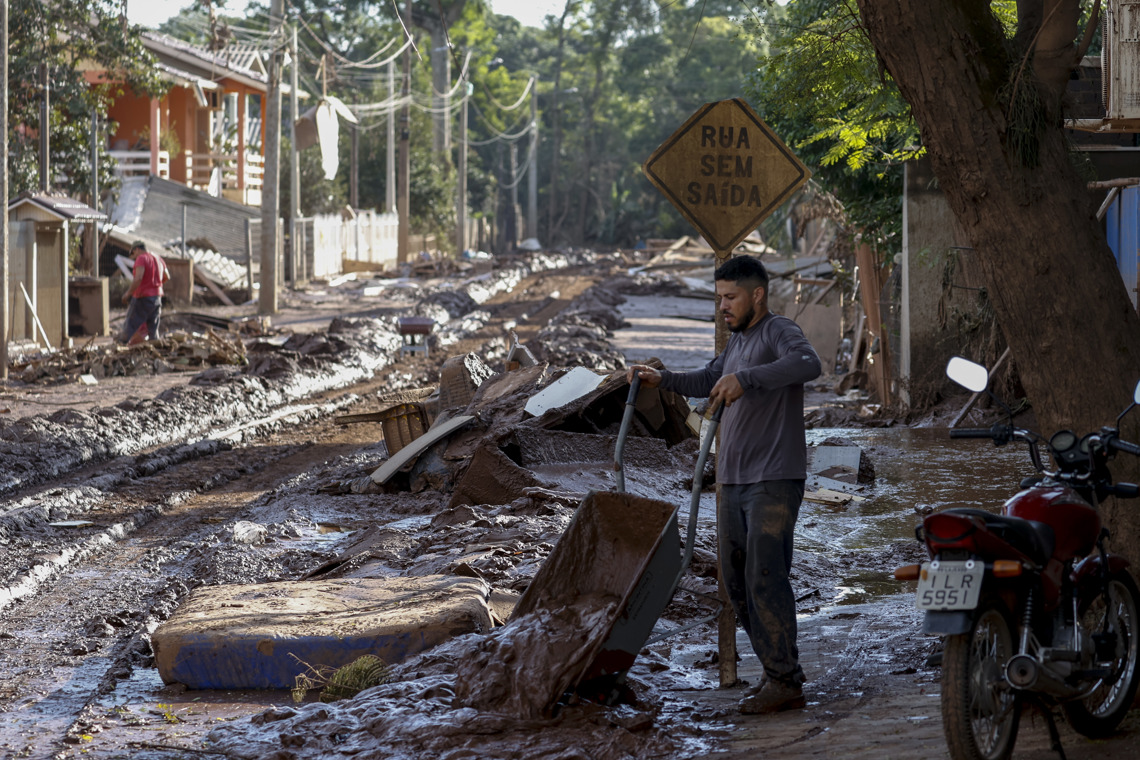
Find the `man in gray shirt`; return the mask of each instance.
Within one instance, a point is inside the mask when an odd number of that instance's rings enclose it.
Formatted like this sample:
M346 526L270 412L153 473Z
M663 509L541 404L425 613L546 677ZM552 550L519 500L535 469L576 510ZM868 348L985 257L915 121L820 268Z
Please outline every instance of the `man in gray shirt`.
M649 387L657 386L691 397L708 397L712 405L724 403L716 475L722 490L717 519L720 570L731 601L761 663L766 677L740 704L741 713L767 713L804 707L802 685L805 679L798 657L795 602L789 579L792 556L794 527L803 495L806 476L806 440L803 416L803 384L821 375L819 357L794 321L768 311L768 275L761 261L749 256L736 256L717 269L714 276L720 310L731 333L724 351L700 370L680 374L636 364L627 371L631 381L635 373Z

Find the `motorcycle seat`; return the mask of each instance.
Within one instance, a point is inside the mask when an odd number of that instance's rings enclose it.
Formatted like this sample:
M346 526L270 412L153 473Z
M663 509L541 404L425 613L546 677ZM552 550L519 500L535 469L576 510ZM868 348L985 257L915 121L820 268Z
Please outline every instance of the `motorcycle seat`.
M1020 551L1039 565L1044 565L1052 555L1055 547L1056 537L1052 527L1044 523L998 514L975 508L954 508L945 511L962 515L981 518L988 530Z

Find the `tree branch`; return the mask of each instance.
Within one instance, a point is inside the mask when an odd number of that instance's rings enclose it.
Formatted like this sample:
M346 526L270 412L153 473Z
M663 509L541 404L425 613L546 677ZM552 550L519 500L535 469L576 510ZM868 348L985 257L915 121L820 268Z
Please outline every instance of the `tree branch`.
M1086 53L1091 43L1099 24L1101 0L1095 0L1090 16L1077 50L1074 63L1079 63Z

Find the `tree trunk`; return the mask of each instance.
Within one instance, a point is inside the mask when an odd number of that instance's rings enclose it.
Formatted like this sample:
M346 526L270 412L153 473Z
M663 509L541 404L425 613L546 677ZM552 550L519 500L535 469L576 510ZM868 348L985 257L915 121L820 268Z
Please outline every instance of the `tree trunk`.
M1050 62L1037 71L1025 63L1033 58L1010 48L984 0L857 0L869 36L886 68L913 109L941 189L979 256L993 306L1044 434L1068 427L1082 434L1111 423L1130 401L1133 386L1140 377L1140 325L1099 224L1086 185L1072 163L1058 115L1056 67ZM1051 60L1058 56L1055 40L1077 38L1075 24L1061 34L1051 24L1072 23L1077 0L1045 1L1038 35L1019 31L1018 40L1049 40ZM1116 537L1112 544L1136 563L1140 558L1140 524L1132 507L1110 503L1104 513ZM1135 441L1140 430L1140 412L1126 419L1125 436ZM1140 471L1135 459L1123 454L1121 461L1134 480Z

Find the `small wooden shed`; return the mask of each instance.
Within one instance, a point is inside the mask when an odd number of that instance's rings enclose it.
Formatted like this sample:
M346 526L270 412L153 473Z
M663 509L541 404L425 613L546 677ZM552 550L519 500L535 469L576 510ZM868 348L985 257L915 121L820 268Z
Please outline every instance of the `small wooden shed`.
M106 220L106 215L80 202L62 195L24 193L9 202L8 209L11 231L9 243L9 269L12 339L34 341L55 348L67 346L69 342L68 262L72 239L77 233L77 226Z

